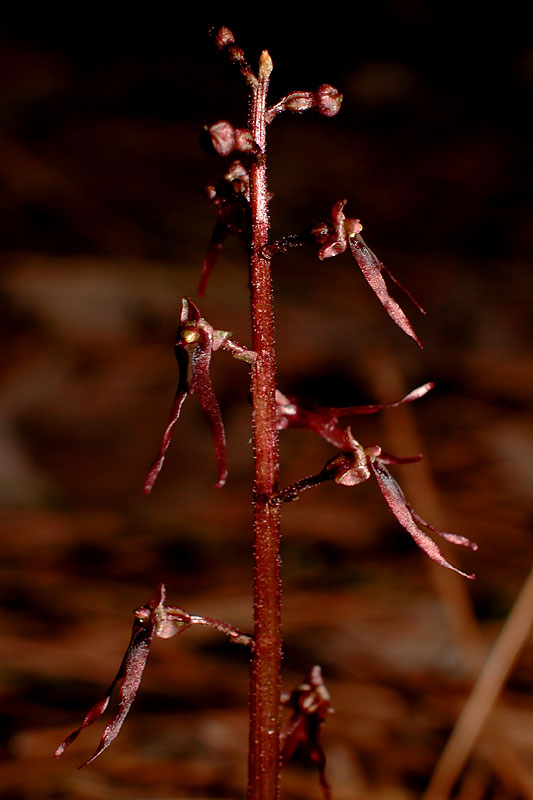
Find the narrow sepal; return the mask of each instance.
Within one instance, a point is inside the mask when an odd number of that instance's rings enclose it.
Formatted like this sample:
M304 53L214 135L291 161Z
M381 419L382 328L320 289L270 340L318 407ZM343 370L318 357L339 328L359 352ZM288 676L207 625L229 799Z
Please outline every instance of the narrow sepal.
M433 383L429 382L421 386L417 387L400 400L387 403L360 406L338 407L326 407L315 405L304 405L297 398L284 396L278 389L276 392L277 430L281 431L291 427L298 428L305 428L314 432L341 450L344 443L344 432L338 423L340 417L363 415L376 413L384 409L394 408L422 397L433 388Z
M395 408L407 403L412 402L422 397L435 387L433 382L428 382L411 391L400 400L386 403L357 406L332 408L330 410L337 417L374 414L382 410Z

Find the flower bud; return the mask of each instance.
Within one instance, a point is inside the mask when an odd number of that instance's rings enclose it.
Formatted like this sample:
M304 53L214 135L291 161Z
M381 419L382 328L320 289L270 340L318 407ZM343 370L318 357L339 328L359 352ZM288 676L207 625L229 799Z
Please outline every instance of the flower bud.
M272 72L273 68L273 64L272 59L268 51L264 50L261 54L259 61L259 77L265 80L269 78Z
M235 149L240 152L253 152L257 150L257 146L253 139L252 133L247 129L235 129Z
M232 32L228 27L223 26L217 30L214 30L213 35L216 47L221 50L230 45L234 44L235 40L234 36Z
M205 149L212 151L214 150L218 155L225 156L229 155L235 148L236 139L234 127L228 121L220 121L210 126L205 127L201 137L201 142Z
M314 94L314 103L313 107L317 112L329 117L335 116L339 112L343 97L341 93L331 85L323 84L318 88Z
M203 129L200 139L202 147L210 153L214 152L222 156L227 156L235 150L242 152L254 152L257 148L251 133L248 129L236 129L228 122L223 120Z

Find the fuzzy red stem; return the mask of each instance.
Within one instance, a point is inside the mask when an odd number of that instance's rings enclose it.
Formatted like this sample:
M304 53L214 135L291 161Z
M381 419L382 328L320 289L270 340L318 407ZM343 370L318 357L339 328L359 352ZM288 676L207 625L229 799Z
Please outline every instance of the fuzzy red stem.
M258 85L253 88L249 127L260 150L251 163L251 198L252 231L250 265L251 308L253 347L257 357L252 367L251 385L253 408L254 489L253 502L254 560L254 634L255 644L251 665L250 721L248 800L276 800L279 796L280 750L280 732L281 594L279 545L280 541L280 506L269 502L276 489L278 470L278 435L276 430L275 381L276 369L270 259L263 250L268 243L269 227L268 199L265 152L266 144L266 100L271 64L269 54L263 53L261 57Z

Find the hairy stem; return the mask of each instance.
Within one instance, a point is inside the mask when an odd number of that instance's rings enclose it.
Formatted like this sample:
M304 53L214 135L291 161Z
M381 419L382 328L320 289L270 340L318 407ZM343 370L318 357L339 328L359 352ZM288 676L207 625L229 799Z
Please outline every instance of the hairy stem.
M248 800L275 800L279 795L280 682L281 642L281 594L279 544L280 540L280 507L269 502L276 489L278 470L278 436L276 431L275 376L276 371L270 257L265 252L269 234L268 198L266 168L266 98L272 63L266 50L261 56L257 86L253 86L250 119L250 130L259 150L252 163L250 178L252 228L250 266L251 308L253 347L256 357L252 370L254 482L253 506L254 560L254 648L251 665L250 725Z

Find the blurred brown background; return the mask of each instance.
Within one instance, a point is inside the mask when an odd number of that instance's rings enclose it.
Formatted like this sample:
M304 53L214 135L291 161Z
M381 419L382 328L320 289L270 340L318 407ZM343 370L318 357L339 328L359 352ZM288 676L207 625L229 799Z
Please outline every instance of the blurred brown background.
M425 518L478 541L479 552L446 551L452 562L478 574L474 585L432 568L389 512L375 485L318 488L284 511L285 688L293 687L312 663L320 663L336 709L323 734L336 799L408 800L420 797L489 647L503 625L531 565L532 363L530 347L532 214L530 173L533 52L525 22L506 7L497 15L415 1L307 13L295 23L272 11L259 31L244 13L177 23L166 12L26 11L2 10L0 18L0 208L3 393L0 408L0 492L2 500L2 753L0 795L13 800L242 796L246 767L247 654L216 635L192 631L176 640L155 642L137 700L117 742L88 770L75 771L95 747L101 730L87 731L59 763L50 754L110 683L128 641L132 609L148 600L159 580L166 581L169 602L250 629L250 419L247 368L222 352L214 361L214 379L228 431L230 479L222 491L214 491L215 469L210 436L195 397L188 399L161 477L150 499L140 489L157 449L177 380L172 345L182 295L194 295L214 213L200 191L222 173L224 163L201 152L196 141L202 124L225 118L244 126L248 101L239 75L216 52L205 34L210 24L229 24L253 62L265 46L275 60L271 97L332 82L346 97L338 118L284 115L271 125L270 172L274 236L300 230L326 214L335 200L348 197L347 214L362 218L367 242L429 311L424 319L403 303L426 346L422 352L389 321L348 255L320 264L311 248L274 260L280 388L334 406L390 400L432 378L437 389L413 407L355 421L355 436L403 456L423 450L426 461L394 470L413 505ZM526 798L533 749L532 641L521 652L503 696L474 752L458 791L467 798ZM238 243L230 241L214 273L201 311L212 323L248 343L246 263ZM282 439L283 484L321 468L333 450L307 432L289 432ZM319 798L315 774L303 759L284 773L284 798ZM510 769L500 754L504 745L516 760Z

